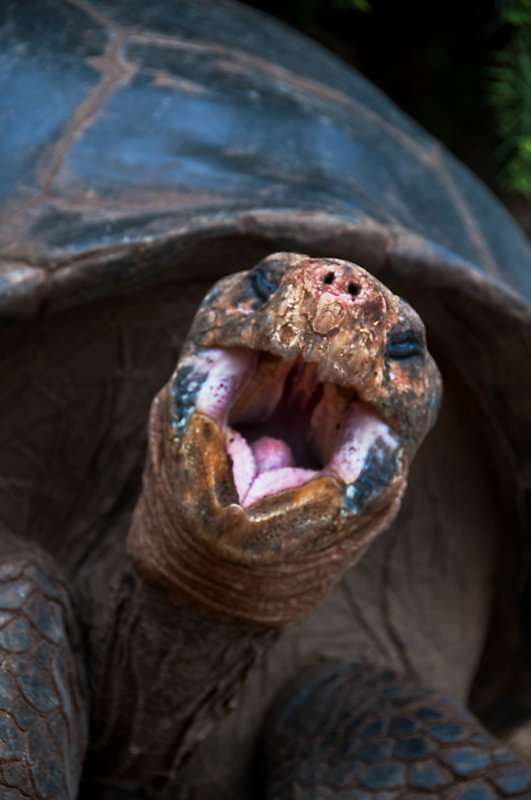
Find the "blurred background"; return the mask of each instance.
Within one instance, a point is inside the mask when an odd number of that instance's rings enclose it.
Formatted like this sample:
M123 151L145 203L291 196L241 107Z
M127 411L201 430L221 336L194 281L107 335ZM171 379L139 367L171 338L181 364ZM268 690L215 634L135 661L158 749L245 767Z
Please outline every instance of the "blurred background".
M247 0L248 4L274 15L324 45L352 65L395 101L397 105L441 141L497 194L527 233L531 237L531 0L439 0L429 3L424 0L410 0L406 3L389 0Z

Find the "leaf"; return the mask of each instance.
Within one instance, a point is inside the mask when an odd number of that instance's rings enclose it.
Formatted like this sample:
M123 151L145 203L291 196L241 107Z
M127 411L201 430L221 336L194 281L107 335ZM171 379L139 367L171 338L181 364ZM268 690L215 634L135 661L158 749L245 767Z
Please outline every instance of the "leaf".
M493 64L487 69L488 87L488 100L494 112L495 128L502 141L495 154L502 164L500 181L507 189L519 191L531 197L531 0L503 0L500 10L500 19L510 31L508 43L502 51L493 54Z

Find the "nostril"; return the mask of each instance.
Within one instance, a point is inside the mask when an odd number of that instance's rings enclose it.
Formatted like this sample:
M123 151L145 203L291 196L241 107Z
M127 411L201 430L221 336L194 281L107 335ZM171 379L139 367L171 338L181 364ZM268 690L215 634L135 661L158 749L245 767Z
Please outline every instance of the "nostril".
M332 284L335 278L335 276L334 272L330 271L325 275L322 282L329 285Z
M356 284L353 282L349 282L348 287L348 291L352 296L356 296L359 292L360 291L360 287Z

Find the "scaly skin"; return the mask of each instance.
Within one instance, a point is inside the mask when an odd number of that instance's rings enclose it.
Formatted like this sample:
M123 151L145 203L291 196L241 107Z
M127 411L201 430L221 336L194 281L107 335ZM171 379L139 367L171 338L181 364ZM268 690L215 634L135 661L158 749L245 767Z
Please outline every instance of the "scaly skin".
M531 769L513 752L489 734L471 714L446 697L424 686L412 677L364 664L339 665L322 664L299 676L283 690L268 714L263 739L262 770L266 787L264 800L330 800L342 798L353 800L492 800L504 798L529 798L531 790Z
M50 558L36 546L19 542L3 529L0 533L0 796L6 800L72 800L76 797L88 736L87 689L81 631L67 582Z

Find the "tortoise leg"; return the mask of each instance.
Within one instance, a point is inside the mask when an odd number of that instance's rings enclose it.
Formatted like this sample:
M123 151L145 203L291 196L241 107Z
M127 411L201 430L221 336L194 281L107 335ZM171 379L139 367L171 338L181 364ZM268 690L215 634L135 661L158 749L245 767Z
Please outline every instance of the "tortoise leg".
M0 797L6 800L69 800L76 797L87 741L87 704L80 630L77 622L68 584L51 558L38 548L3 532L0 538Z
M355 800L485 800L531 797L531 768L484 729L474 717L451 700L421 685L413 678L399 675L393 671L362 664L337 665L327 664L312 668L287 686L275 701L266 720L260 758L267 800L318 800L346 798Z

